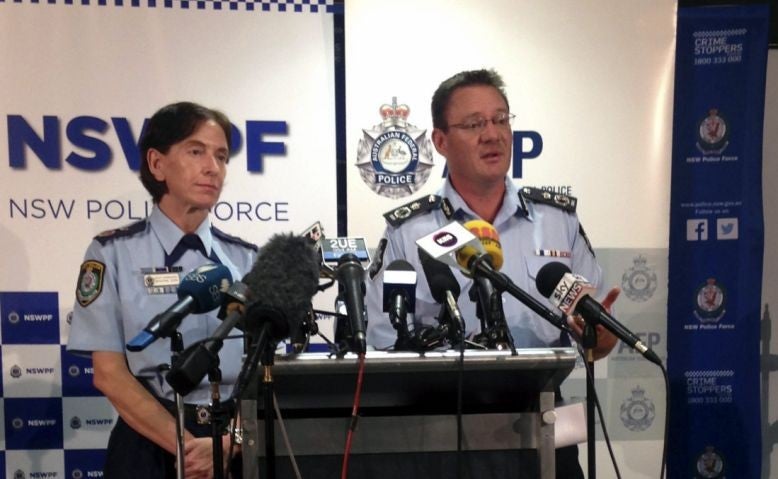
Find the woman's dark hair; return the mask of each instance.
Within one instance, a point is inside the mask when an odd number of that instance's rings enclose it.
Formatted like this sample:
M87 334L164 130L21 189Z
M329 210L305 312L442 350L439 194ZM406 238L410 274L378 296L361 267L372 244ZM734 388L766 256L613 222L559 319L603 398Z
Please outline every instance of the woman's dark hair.
M445 120L445 114L451 96L455 90L464 87L476 85L481 85L494 87L502 95L507 107L509 104L504 89L504 82L498 73L494 70L488 70L483 69L479 70L465 71L456 74L441 83L433 95L431 105L431 113L434 127L447 132L448 126Z
M204 122L211 120L217 123L224 132L229 149L231 149L231 125L229 119L222 113L191 102L180 102L165 106L156 112L147 123L143 131L139 144L141 162L140 167L140 178L144 186L151 195L154 203L158 203L168 191L165 181L158 181L151 172L148 163L147 157L149 149L154 149L164 154L168 152L171 146L187 138Z

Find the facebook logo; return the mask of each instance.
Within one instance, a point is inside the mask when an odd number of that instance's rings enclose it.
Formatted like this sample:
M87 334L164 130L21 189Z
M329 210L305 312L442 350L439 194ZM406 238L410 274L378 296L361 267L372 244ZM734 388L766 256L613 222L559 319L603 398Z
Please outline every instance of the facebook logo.
M687 234L686 236L688 241L704 241L708 239L708 219L688 219L687 222Z
M717 218L717 240L734 240L738 239L738 218Z

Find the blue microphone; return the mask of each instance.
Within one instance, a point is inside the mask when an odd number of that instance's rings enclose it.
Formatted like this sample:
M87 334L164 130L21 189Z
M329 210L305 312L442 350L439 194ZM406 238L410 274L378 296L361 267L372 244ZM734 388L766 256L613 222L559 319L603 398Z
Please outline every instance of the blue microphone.
M213 310L220 306L222 299L222 293L228 289L232 281L232 277L228 268L220 264L206 264L195 269L186 275L177 288L178 300L165 311L155 316L142 331L126 344L128 351L137 352L143 350L157 339L163 337L170 337L175 331L183 318L191 313L199 314Z

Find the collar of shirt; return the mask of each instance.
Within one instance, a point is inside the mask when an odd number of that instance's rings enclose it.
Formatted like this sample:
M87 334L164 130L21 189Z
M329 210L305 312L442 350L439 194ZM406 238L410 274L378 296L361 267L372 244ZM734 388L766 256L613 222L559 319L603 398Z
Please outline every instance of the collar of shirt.
M505 192L500 210L496 216L493 226L497 228L502 224L514 216L521 217L526 217L531 221L532 217L522 198L518 195L518 189L514 184L512 180L506 176L505 180ZM455 213L453 219L465 221L471 219L478 218L478 215L474 213L464 200L454 188L449 179L447 178L440 193L444 197L448 199Z
M152 230L162 245L166 254L170 255L185 233L157 207L155 205L149 218L149 222ZM212 254L213 240L210 227L210 222L208 217L198 226L194 233L199 237L202 242L208 256Z

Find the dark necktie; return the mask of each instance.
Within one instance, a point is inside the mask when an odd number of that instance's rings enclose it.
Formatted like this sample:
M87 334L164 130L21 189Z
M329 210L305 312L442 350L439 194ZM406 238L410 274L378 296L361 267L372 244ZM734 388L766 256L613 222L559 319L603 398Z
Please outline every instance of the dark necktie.
M185 234L170 254L165 256L165 265L169 267L173 266L183 255L188 250L193 250L201 252L204 257L208 259L208 256L204 246L199 236L195 234Z

